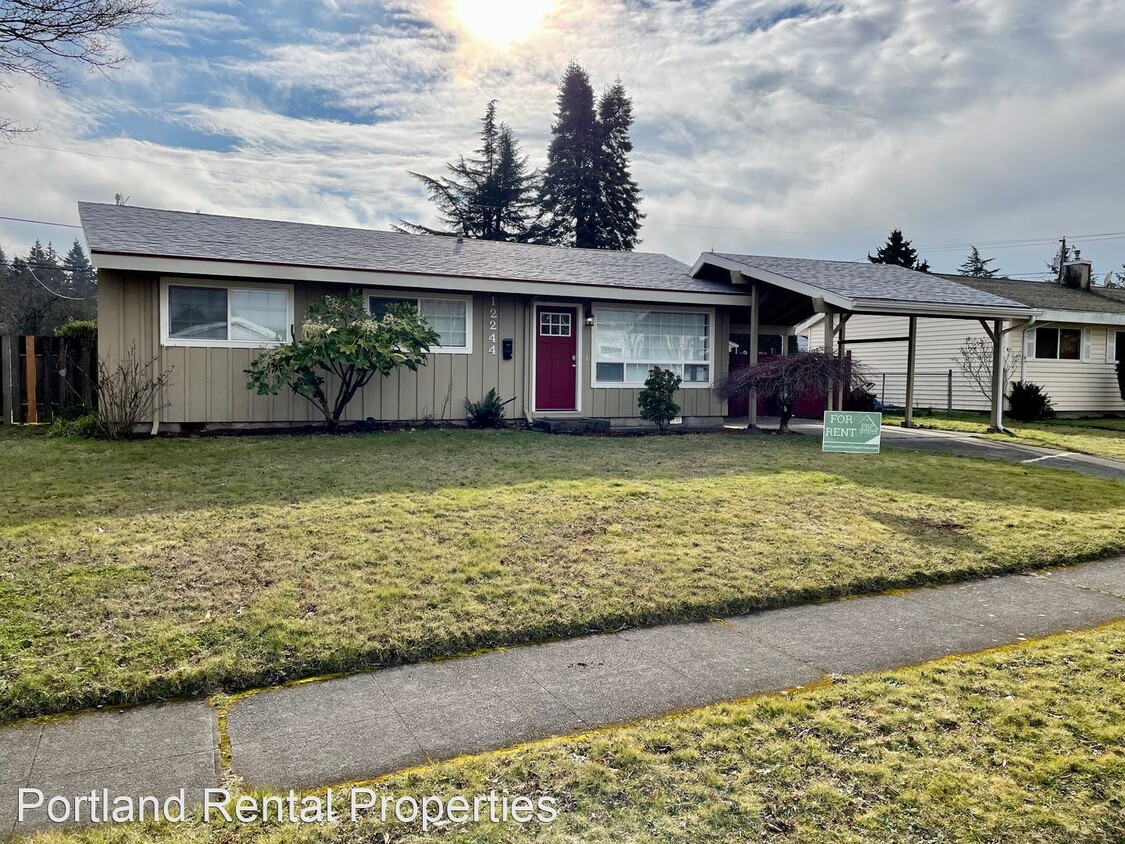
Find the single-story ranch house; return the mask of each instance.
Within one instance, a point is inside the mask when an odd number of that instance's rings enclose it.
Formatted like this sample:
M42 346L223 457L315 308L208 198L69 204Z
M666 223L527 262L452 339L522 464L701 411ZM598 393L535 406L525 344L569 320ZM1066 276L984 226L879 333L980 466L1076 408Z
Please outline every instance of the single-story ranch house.
M959 284L1023 304L1039 312L1033 318L1005 323L1014 355L1012 371L1005 374L1005 382L1030 381L1044 388L1057 412L1071 416L1125 414L1125 409L1116 375L1116 364L1125 357L1125 290L1090 286L1090 265L1080 261L1069 266L1073 270L1072 287L1065 283L945 276ZM915 363L917 378L925 386L915 398L915 405L946 410L989 410L989 400L959 366L960 350L969 340L988 341L984 328L978 323L934 318L919 325ZM888 404L902 404L908 353L904 341L907 331L905 318L861 315L847 323L846 347L870 372L876 394ZM824 347L824 323L818 315L801 328L811 348Z
M112 364L132 347L174 374L153 427L297 424L320 421L308 401L289 392L262 397L247 389L245 370L258 349L292 340L311 301L333 292L360 291L375 315L395 301L411 301L442 338L424 367L373 380L349 406L346 420L465 420L465 399L478 400L493 387L508 400L510 416L531 422L585 418L622 426L639 424L638 393L652 365L670 368L684 379L678 395L684 425L720 425L729 410L710 390L729 370L728 345L732 335L753 337L751 356L769 334L784 353L798 326L820 312L838 327L855 314L902 315L914 326L920 317L999 322L1033 317L1038 311L994 293L894 266L706 253L691 267L662 254L571 249L386 232L80 202L80 218L98 275L99 355Z

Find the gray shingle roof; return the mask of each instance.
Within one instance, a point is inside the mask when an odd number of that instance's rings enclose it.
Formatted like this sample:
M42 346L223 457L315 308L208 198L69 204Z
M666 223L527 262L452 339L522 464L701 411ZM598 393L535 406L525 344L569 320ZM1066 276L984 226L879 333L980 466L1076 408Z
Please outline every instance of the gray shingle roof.
M1125 290L1100 290L1082 291L1066 287L1054 282L1041 282L1000 278L993 279L953 276L944 276L964 286L1019 302L1030 307L1048 310L1062 310L1100 313L1125 314Z
M911 270L895 265L722 253L714 253L727 259L852 299L863 299L944 305L967 305L987 307L1019 307L1023 304L994 293L959 284L939 275Z
M690 277L690 267L664 254L575 249L472 240L459 244L454 238L400 233L79 202L80 218L91 252L141 256L183 258L338 269L601 286L698 293L736 293L729 284Z

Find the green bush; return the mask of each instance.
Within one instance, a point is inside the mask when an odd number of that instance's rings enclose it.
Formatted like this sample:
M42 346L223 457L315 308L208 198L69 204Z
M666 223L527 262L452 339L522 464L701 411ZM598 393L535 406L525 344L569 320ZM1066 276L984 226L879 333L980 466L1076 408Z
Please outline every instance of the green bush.
M672 420L680 414L681 408L674 400L674 395L682 382L682 378L670 370L653 367L638 398L641 415L644 419L655 423L662 432Z
M48 430L48 437L78 437L93 438L100 435L98 416L88 408L80 408L78 413L61 413L55 417Z
M501 400L495 388L491 388L481 402L472 402L466 398L465 404L469 428L495 428L502 427L505 414L505 406L516 399Z
M55 332L56 336L72 339L94 339L97 335L97 324L96 320L79 320L71 319L57 328Z
M1013 383L1009 397L1010 404L1009 415L1018 421L1029 422L1045 419L1053 418L1055 414L1049 397L1043 390L1041 386L1030 382L1019 381Z

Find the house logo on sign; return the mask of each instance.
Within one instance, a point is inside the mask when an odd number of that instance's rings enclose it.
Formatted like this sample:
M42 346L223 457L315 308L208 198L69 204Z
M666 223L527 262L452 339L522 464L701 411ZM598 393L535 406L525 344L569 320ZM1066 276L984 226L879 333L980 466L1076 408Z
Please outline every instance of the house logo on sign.
M865 417L860 426L860 434L869 438L877 435L881 432L878 426L870 417Z

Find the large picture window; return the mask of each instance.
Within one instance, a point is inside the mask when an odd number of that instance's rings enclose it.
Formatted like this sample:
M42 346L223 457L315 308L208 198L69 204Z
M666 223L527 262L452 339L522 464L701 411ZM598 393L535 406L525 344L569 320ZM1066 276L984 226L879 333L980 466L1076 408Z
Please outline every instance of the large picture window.
M711 332L712 316L707 312L687 312L644 310L616 308L602 308L597 311L593 338L595 386L641 386L654 366L671 370L682 377L684 387L707 387L712 383L713 371Z
M288 342L292 320L291 291L286 287L232 287L172 283L164 285L164 307L163 342L168 345L225 345L258 347Z
M397 297L372 294L368 298L370 312L378 318L382 318L390 305L405 303L414 305L428 325L440 335L440 345L430 351L450 353L471 353L471 297L434 298L424 297Z

